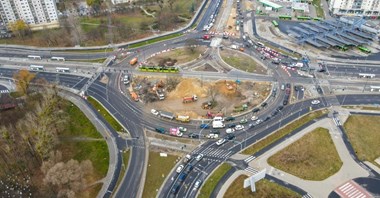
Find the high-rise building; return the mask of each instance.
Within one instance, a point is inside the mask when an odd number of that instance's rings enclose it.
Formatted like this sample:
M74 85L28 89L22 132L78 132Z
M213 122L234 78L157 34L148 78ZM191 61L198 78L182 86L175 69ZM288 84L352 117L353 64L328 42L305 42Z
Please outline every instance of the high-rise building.
M58 16L57 11L56 4L55 0L0 0L0 15L2 22L6 25L10 23L20 19L24 21L32 27L37 26L53 24L58 24Z
M329 9L331 13L331 14L341 16L365 16L378 17L380 13L380 0L329 0Z

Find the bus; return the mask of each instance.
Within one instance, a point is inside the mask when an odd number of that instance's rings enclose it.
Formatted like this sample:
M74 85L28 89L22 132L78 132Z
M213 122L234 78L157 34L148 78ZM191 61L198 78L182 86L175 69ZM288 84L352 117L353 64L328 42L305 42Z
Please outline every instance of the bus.
M51 60L64 61L65 61L65 58L63 57L51 57Z
M273 20L272 23L275 27L278 27L278 25L277 21Z
M313 18L314 21L322 21L324 19L317 17Z
M44 66L36 65L30 65L29 68L31 71L44 71Z
M35 59L40 60L42 59L41 56L33 55L28 55L27 57L31 59Z
M341 46L337 46L337 48L343 51L347 51L348 49L349 48L343 45Z
M359 73L359 77L362 78L373 78L377 75L373 74Z
M372 51L367 48L362 46L358 46L358 48L361 52L368 53L372 53L370 52Z
M307 16L306 17L300 16L298 16L297 19L300 20L310 20L311 18Z
M57 72L68 73L70 72L70 69L69 68L57 67L56 66L56 70Z
M290 20L293 18L291 16L285 15L281 15L280 14L279 19L286 20Z

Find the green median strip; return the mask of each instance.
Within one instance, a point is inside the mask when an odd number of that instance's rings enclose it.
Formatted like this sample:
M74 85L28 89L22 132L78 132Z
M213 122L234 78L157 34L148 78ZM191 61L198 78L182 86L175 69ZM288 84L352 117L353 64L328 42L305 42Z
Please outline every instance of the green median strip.
M228 163L224 163L216 169L212 174L205 182L199 193L199 194L198 198L208 198L212 195L211 194L215 188L222 177L232 168L231 165L227 164Z
M88 97L88 102L100 113L111 126L113 128L117 131L119 132L124 131L122 127L109 113L105 108L93 98L92 97Z
M97 59L70 59L65 61L78 62L83 62L98 63L102 63L107 59L105 58L101 58Z
M156 38L145 41L140 42L129 45L129 48L136 48L151 44L153 44L153 43L166 40L178 37L182 35L182 33L178 33L174 34L171 34L169 35Z
M317 118L319 118L327 113L325 110L320 110L318 111L312 112L291 123L283 128L254 144L243 151L242 154L251 155L270 145L271 144L285 136L295 130L307 123Z

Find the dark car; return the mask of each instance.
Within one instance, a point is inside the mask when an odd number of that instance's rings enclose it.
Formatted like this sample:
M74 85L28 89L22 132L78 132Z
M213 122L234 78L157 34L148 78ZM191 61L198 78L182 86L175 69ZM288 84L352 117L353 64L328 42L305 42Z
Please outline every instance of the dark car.
M187 136L190 138L199 138L199 135L194 133L191 133Z
M194 167L192 165L188 165L185 169L184 172L187 174L192 171Z
M224 139L229 140L233 140L235 137L235 135L233 134L229 134L225 136Z
M286 88L286 91L285 91L288 96L291 92L290 89L290 88Z
M165 129L161 127L157 128L155 128L155 131L159 133L164 134L165 133Z
M219 136L220 132L221 131L214 129L209 131L211 132L210 133L214 134L218 134Z
M202 129L206 129L210 128L209 124L201 124L200 127Z
M261 107L266 107L267 105L267 103L265 102L261 104Z
M298 86L294 86L294 90L297 91L299 90Z
M277 107L277 111L281 111L283 108L283 106L281 105Z
M290 83L286 83L286 87L289 88L291 87L291 84Z
M183 172L183 174L182 172L179 176L179 181L182 181L180 182L184 181L187 176L187 174Z
M171 190L172 193L175 194L177 193L180 187L180 183L176 183Z
M232 128L236 127L236 124L232 123L233 124L228 124L227 126L228 128Z
M278 113L278 111L275 111L271 113L272 118L273 117L277 115Z
M228 121L234 121L236 119L233 117L227 117L223 120Z
M266 121L267 121L271 119L271 118L272 117L268 116L263 120Z
M288 100L284 100L283 103L284 106L288 104Z
M259 108L255 108L251 111L254 113L256 113L260 111L260 109Z

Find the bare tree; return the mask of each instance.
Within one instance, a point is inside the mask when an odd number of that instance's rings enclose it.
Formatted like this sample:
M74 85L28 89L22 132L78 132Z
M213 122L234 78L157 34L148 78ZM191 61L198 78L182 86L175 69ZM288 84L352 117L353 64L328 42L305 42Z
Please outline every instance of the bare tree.
M219 93L216 87L214 86L210 86L208 89L208 94L211 99L211 102L215 102L216 101L216 97L220 94Z
M186 42L186 47L190 53L194 54L196 51L196 47L197 43L196 39L192 38L194 39L187 39Z
M169 92L173 91L177 86L180 82L182 80L178 77L168 77L166 80L166 90Z

